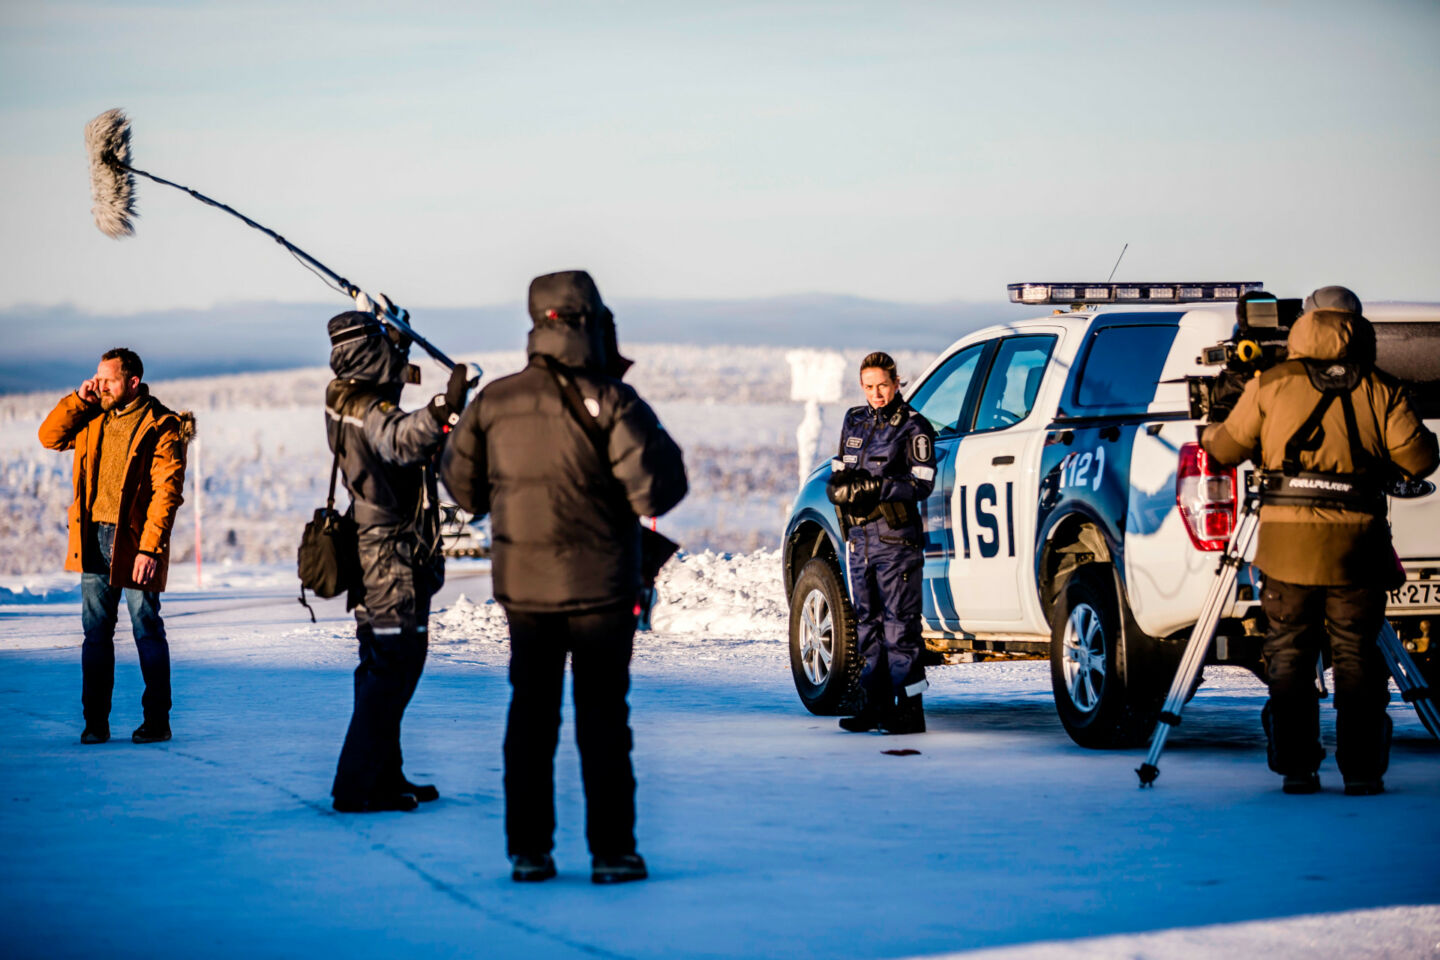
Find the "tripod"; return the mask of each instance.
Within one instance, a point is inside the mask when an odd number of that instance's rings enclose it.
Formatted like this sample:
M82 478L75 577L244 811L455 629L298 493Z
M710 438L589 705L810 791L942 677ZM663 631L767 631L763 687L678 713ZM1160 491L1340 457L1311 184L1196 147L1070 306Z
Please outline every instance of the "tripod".
M1239 570L1244 563L1259 524L1259 495L1256 475L1252 473L1247 480L1246 498L1236 527L1219 560L1215 579L1203 605L1159 717L1146 760L1136 771L1142 787L1152 786L1159 774L1158 762L1171 729L1181 722L1181 712L1207 655L1223 610L1230 601ZM1386 619L1382 624L1377 642L1404 701L1412 704L1431 735L1440 738L1440 715L1425 679L1399 639L1392 625ZM1316 666L1323 671L1323 663Z
M1247 480L1246 497L1235 529L1219 559L1214 581L1204 603L1161 711L1146 760L1136 771L1142 787L1151 786L1159 774L1158 761L1171 728L1181 723L1181 712L1203 664L1216 630L1221 614L1230 601L1239 570L1244 563L1258 527L1259 495L1254 488L1255 480L1252 473Z

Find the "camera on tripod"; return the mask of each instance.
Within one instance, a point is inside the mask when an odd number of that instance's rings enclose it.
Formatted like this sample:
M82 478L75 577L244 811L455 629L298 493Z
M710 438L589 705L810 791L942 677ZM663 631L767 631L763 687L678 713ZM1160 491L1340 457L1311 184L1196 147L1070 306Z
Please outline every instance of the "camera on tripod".
M1237 321L1235 331L1229 339L1203 349L1199 362L1209 366L1223 366L1223 370L1214 376L1186 376L1191 418L1213 423L1223 422L1243 391L1246 381L1287 358L1286 343L1291 327L1302 311L1302 301L1298 299L1279 299L1264 290L1243 294L1236 303Z

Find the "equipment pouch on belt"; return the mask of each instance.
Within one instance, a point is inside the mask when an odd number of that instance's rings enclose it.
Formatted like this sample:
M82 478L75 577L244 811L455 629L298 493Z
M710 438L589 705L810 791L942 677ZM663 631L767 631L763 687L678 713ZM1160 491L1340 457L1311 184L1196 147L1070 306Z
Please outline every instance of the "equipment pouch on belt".
M913 522L915 514L908 501L887 501L879 504L878 511L893 529L898 529L907 526Z

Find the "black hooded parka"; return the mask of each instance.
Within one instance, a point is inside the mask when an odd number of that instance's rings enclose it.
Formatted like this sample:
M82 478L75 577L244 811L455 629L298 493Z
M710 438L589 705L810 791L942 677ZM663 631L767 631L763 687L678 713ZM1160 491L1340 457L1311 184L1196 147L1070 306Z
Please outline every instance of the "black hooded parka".
M401 768L400 731L403 714L422 673L428 647L427 624L431 596L443 584L444 570L439 540L438 496L433 460L444 437L441 422L428 407L407 413L398 407L406 365L408 342L396 342L370 315L349 311L330 320L332 381L326 391L327 436L332 450L340 450L339 465L355 509L363 587L348 599L355 608L360 661L355 672L354 710L342 750L332 791L338 810L392 809L393 798L409 789Z
M467 406L445 449L440 476L458 504L476 515L492 514L494 596L505 608L528 613L568 613L632 604L641 588L639 516L660 516L677 504L688 490L681 451L637 392L617 378L629 364L615 352L612 318L595 295L593 309L556 295L557 308L538 307L532 290L532 316L537 324L529 336L526 369L490 384ZM605 462L569 410L547 365L547 358L564 367L608 442Z

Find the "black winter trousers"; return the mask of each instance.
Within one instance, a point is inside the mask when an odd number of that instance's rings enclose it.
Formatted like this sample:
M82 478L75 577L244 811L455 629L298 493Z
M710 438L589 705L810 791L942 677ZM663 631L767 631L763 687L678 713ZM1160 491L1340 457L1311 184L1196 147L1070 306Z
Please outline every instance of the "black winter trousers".
M504 745L507 849L510 854L542 854L552 850L555 825L553 766L561 719L561 703L567 653L571 659L576 736L586 800L586 836L592 856L616 856L635 852L635 782L630 757L632 738L628 720L629 665L637 617L629 608L570 614L535 614L507 611L511 641L510 678L512 693Z
M354 708L337 766L331 796L360 805L372 797L398 793L404 782L400 741L402 716L414 693L424 667L428 649L427 625L430 594L420 594L382 611L361 607L356 610L359 659L354 675Z
M1333 663L1338 767L1346 781L1378 779L1387 769L1392 724L1386 712L1389 673L1376 643L1387 600L1384 591L1376 588L1296 585L1266 578L1261 600L1270 625L1264 648L1270 697L1266 710L1270 768L1280 774L1304 774L1316 771L1325 754L1319 738L1319 705L1315 681L1317 657L1328 640Z

